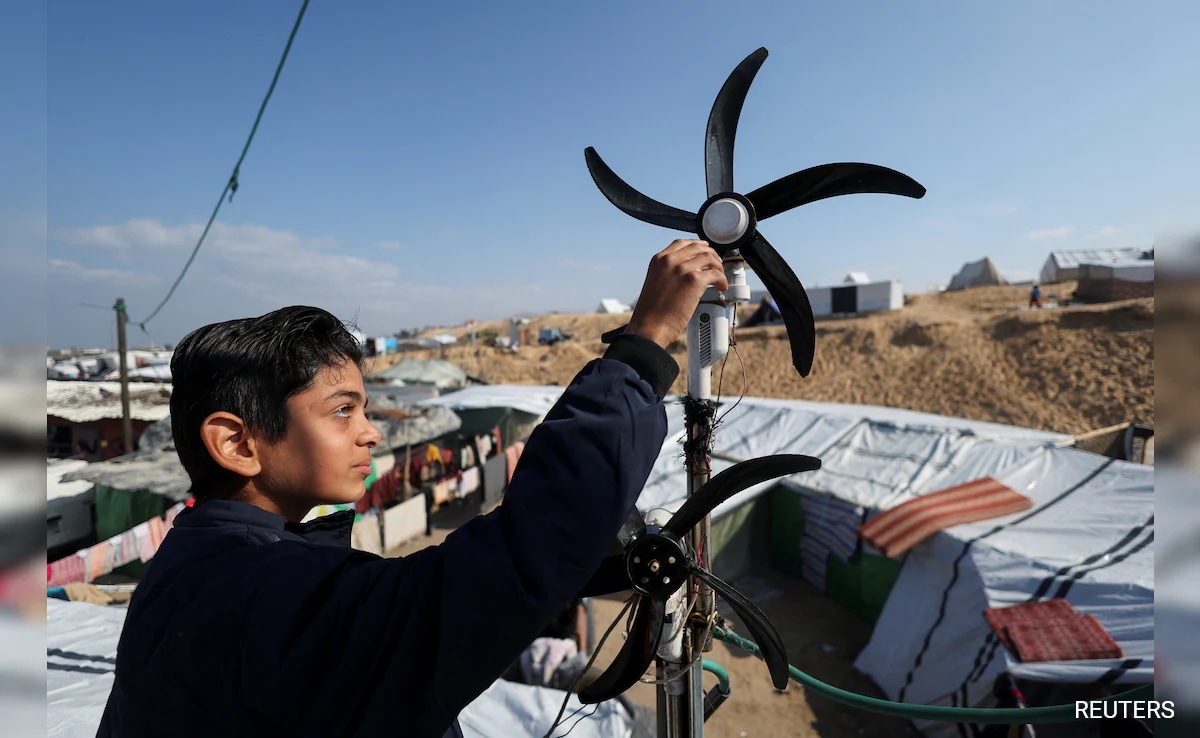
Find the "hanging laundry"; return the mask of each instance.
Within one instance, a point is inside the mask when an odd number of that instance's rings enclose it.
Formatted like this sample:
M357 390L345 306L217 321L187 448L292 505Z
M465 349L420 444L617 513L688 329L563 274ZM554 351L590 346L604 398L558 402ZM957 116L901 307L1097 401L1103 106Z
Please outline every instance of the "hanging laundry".
M470 494L478 490L480 486L480 468L477 466L472 466L463 470L460 485L460 495L465 496Z
M504 452L507 464L506 482L511 483L512 478L522 453L525 444L521 441L517 441L506 449Z
M59 587L69 583L86 581L87 569L87 562L90 551L85 549L49 564L47 587Z
M156 550L152 542L150 532L150 526L148 522L144 522L134 527L133 532L135 539L135 546L140 560L143 564L149 562L156 552Z
M91 582L112 570L105 570L108 554L108 542L104 541L93 546L88 549L88 565L86 581Z

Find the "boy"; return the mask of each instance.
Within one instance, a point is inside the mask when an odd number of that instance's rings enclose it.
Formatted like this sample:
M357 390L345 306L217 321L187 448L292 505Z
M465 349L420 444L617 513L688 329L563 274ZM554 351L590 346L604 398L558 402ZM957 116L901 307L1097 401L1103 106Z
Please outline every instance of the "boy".
M176 447L199 503L179 516L133 596L118 649L114 682L98 738L158 736L417 736L459 736L457 712L486 689L593 576L640 492L666 437L663 397L679 372L665 348L682 333L706 286L728 289L720 258L704 241L679 240L653 257L631 322L601 358L584 367L530 438L501 507L458 528L443 544L400 559L385 559L347 547L352 514L341 513L298 524L314 505L358 500L379 435L366 416L360 346L333 316L317 308L289 307L261 317L209 325L186 336L173 356L172 428Z

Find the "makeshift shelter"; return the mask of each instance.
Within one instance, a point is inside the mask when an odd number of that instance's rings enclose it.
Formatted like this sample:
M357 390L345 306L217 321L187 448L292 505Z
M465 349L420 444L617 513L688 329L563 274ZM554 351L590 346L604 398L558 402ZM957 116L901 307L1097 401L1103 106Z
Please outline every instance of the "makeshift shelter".
M467 388L447 395L422 401L423 406L450 408L462 419L462 428L458 430L455 442L461 445L475 439L475 458L479 471L483 504L487 505L499 501L512 474L512 469L519 457L523 442L551 408L561 393L563 388L555 387L488 385Z
M1126 260L1106 263L1085 262L1078 265L1078 286L1073 296L1074 300L1081 302L1104 302L1143 297L1154 297L1154 262L1150 260Z
M730 582L762 562L802 579L856 615L875 624L874 635L855 663L894 699L926 704L994 706L993 682L1001 673L1056 686L1100 680L1113 685L1147 683L1154 667L1152 558L1153 468L1070 447L1076 440L1066 435L903 410L774 399L745 398L725 418L715 434L712 467L714 474L741 460L781 453L809 454L823 459L822 469L750 488L715 508L709 544L715 573ZM1057 596L1066 599L1079 614L1092 616L1121 649L1122 658L1022 663L997 641L982 610ZM1027 511L934 531L901 557L887 557L860 536L859 528L885 511L945 489L989 477L1030 499ZM679 452L685 433L681 412L669 412L668 437L638 501L638 510L678 509L688 494ZM526 388L482 387L476 401L495 405ZM933 723L919 726L931 735L957 735L957 727ZM561 390L543 387L543 402L550 403Z
M746 320L742 322L742 327L751 327L765 325L772 325L782 323L782 315L772 297L767 296L763 298L756 309Z
M871 281L868 275L864 272L849 272L843 280L843 284L869 284Z
M899 309L904 305L904 295L901 283L895 280L872 282L851 282L848 277L846 282L836 286L807 288L807 293L815 316L844 315L860 315L875 312Z
M442 389L465 387L469 381L466 373L451 362L439 359L412 359L399 362L393 366L371 375L367 381L371 383L386 383L398 380L404 384L430 385Z
M39 697L21 696L20 707L32 702L38 710L5 711L6 728L14 735L34 735L17 727L25 724L46 726L46 734L64 738L94 738L114 679L114 661L120 633L125 621L126 609L48 598L45 626L29 627L24 641L37 648L4 650L0 665L20 655L22 670ZM498 680L459 714L459 721L466 738L490 738L501 735L517 738L539 738L552 725L566 694L562 691ZM634 720L615 699L596 706L595 714L572 727L572 735L593 738L629 736ZM573 695L567 702L568 712L584 708ZM0 621L0 635L16 629ZM41 666L41 645L46 644L45 671Z
M607 314L617 314L630 312L633 308L629 305L625 304L614 298L605 298L601 300L596 312Z
M969 287L999 285L1009 284L989 257L983 259L975 262L965 263L961 269L952 278L946 289L950 291L965 289Z
M1084 263L1111 263L1142 259L1144 253L1142 249L1134 248L1063 250L1051 252L1041 269L1039 277L1041 282L1047 284L1079 279L1079 266Z
M121 389L119 382L66 381L46 380L48 455L57 458L82 458L92 461L111 459L133 450L123 448ZM149 425L166 417L169 412L170 383L134 383L129 386L131 423L135 448L142 433Z

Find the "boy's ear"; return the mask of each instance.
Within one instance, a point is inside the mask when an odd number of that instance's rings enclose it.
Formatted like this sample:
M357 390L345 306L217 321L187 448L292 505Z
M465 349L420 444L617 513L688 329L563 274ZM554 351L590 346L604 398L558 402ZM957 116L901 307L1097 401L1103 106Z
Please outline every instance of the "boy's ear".
M212 458L222 467L243 477L250 478L257 476L262 469L256 441L241 418L229 412L218 411L205 418L201 425L200 434L203 442Z

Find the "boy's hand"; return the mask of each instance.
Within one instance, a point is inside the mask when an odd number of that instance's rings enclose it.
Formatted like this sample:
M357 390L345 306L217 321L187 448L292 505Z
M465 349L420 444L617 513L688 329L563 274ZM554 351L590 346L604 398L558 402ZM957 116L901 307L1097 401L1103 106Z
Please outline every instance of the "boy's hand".
M625 332L645 336L665 349L683 333L704 291L711 285L722 291L729 289L721 258L705 241L694 239L675 240L652 258L645 281L634 311Z

